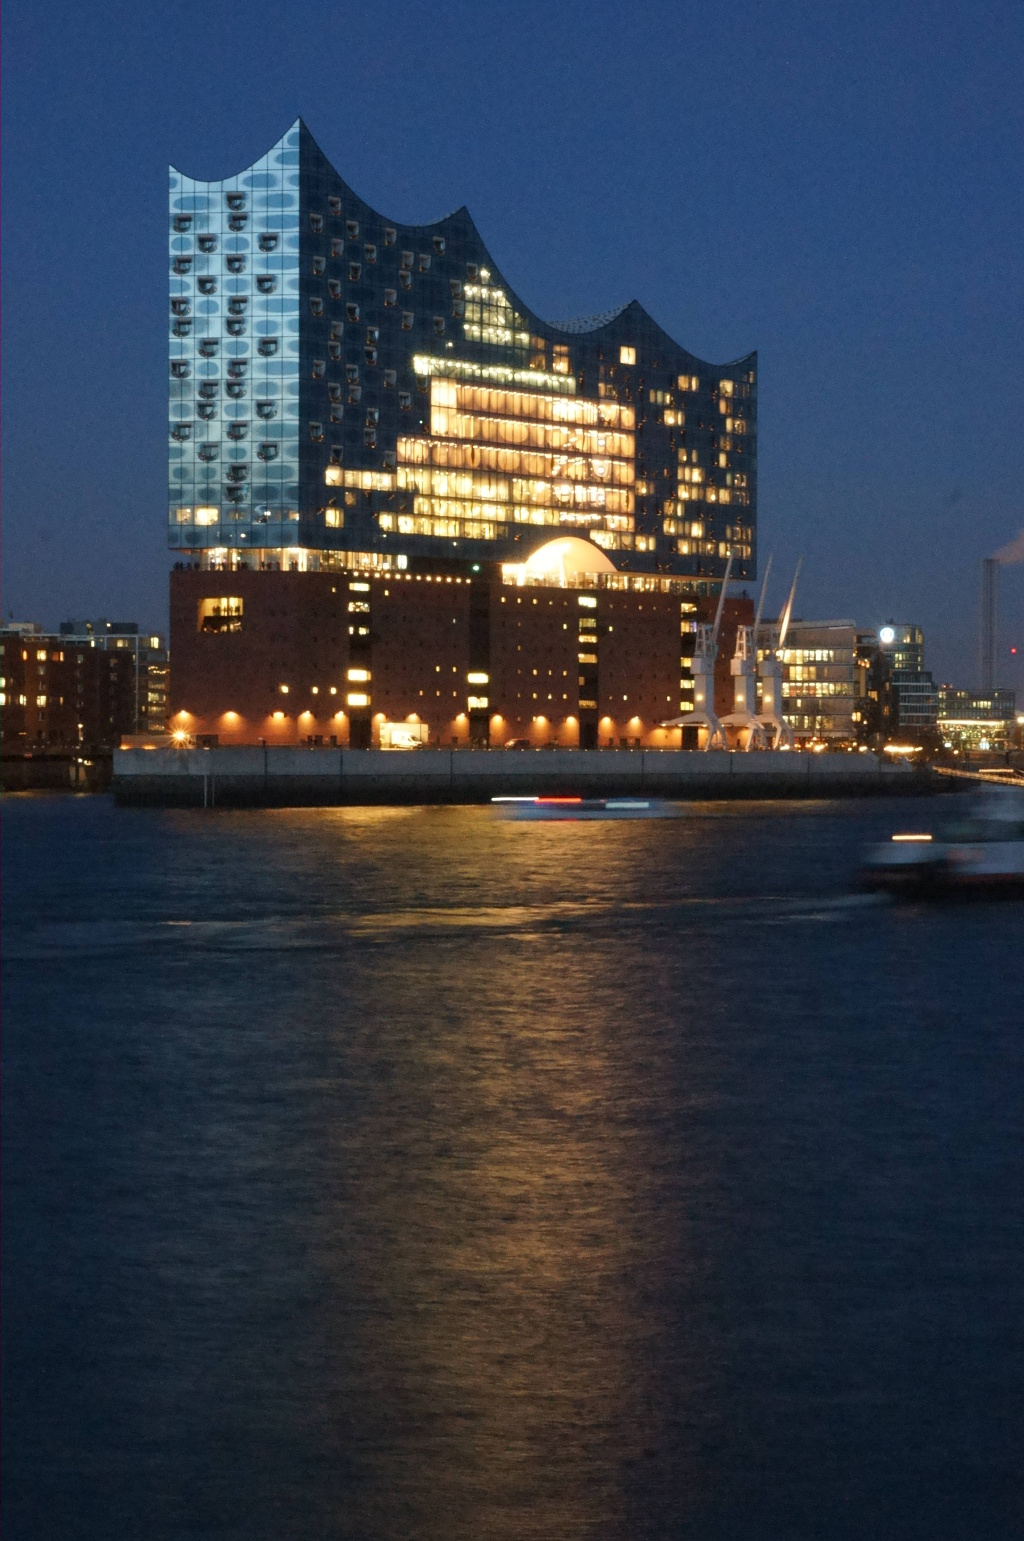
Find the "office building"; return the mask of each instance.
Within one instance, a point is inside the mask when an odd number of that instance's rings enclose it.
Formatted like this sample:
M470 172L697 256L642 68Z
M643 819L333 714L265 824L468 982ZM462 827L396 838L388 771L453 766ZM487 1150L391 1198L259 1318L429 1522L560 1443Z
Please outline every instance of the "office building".
M1005 751L1013 746L1016 726L1015 693L1011 690L969 691L942 684L938 690L938 711L937 726L944 747L955 750Z
M782 687L784 717L792 728L797 746L818 742L834 746L853 743L857 739L859 722L856 718L857 682L856 660L858 633L854 622L847 620L814 621L796 620L790 623L780 657L783 670Z
M118 743L123 735L166 731L167 654L160 635L140 634L135 623L64 623L56 635L25 623L0 628L0 734L4 753L104 752Z
M904 623L888 622L878 630L879 642L889 661L892 683L897 698L900 735L915 739L934 738L938 713L938 692L932 674L924 668L924 635L920 627Z

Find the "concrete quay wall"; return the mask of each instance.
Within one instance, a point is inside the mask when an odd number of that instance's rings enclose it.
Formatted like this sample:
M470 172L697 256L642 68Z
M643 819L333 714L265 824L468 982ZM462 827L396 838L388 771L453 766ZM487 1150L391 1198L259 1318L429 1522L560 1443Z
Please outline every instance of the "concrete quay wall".
M397 751L269 747L119 749L114 752L113 794L120 804L214 807L480 803L501 795L650 795L676 799L818 797L933 791L936 785L930 774L904 764L889 764L872 754L750 753L626 750L490 751L460 750Z

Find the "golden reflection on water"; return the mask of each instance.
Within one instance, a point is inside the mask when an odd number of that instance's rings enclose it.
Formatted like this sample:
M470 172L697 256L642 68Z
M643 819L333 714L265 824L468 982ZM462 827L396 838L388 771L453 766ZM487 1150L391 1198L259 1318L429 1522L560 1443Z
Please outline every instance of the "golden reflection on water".
M666 1027L651 1032L649 996L659 991L641 956L634 956L635 977L623 977L624 958L581 937L546 937L543 953L519 934L429 939L392 960L384 946L375 957L386 977L388 1008L364 1028L362 1046L375 1057L375 1088L358 1126L332 1129L333 1159L351 1170L340 1234L331 1235L332 1295L348 1303L334 1330L343 1337L358 1316L362 1429L354 1431L357 1469L365 1461L369 1507L350 1516L352 1534L499 1537L629 1534L630 1490L644 1473L685 1493L687 1473L663 1470L667 1419L709 1414L710 1344L695 1344L691 1364L667 1366L659 1360L659 1295L699 1266L686 1235L685 1192L666 1153ZM642 1036L631 1032L640 993L649 1019ZM558 886L571 886L574 874L563 870ZM338 1337L339 1358L353 1353Z

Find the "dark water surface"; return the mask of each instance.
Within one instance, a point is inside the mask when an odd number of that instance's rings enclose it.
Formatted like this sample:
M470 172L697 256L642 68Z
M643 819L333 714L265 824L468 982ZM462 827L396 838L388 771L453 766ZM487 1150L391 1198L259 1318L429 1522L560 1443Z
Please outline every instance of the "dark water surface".
M699 806L679 822L509 826L482 809L213 812L117 811L105 799L12 798L4 801L4 1538L730 1538L1005 1538L1024 1534L1024 904L893 906L856 897L852 880L864 841L935 817L930 802Z

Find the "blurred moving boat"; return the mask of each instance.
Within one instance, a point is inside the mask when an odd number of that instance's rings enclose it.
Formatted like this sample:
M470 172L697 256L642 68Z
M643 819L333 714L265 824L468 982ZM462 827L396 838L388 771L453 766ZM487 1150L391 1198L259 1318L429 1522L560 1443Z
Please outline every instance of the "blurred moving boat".
M961 818L939 826L934 833L896 833L887 844L873 846L866 854L861 873L861 884L869 889L911 892L972 890L1024 894L1024 789L995 786L979 794Z
M659 799L615 798L586 798L579 796L499 796L491 799L499 814L508 819L522 821L577 821L586 820L672 818L681 816L683 812L681 805Z

